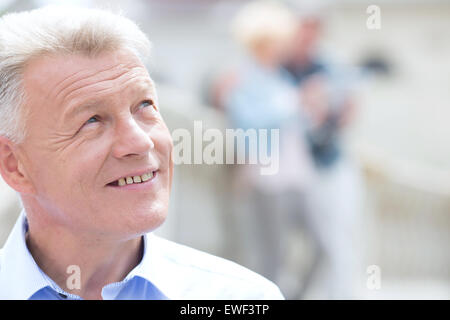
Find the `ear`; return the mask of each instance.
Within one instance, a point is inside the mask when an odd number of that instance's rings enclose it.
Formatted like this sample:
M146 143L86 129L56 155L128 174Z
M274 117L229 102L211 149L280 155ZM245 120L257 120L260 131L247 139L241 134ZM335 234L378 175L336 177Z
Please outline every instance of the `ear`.
M8 185L16 191L20 193L29 194L34 192L33 186L31 182L28 178L23 167L23 165L18 156L17 146L10 140L6 137L0 136L0 173L3 178Z

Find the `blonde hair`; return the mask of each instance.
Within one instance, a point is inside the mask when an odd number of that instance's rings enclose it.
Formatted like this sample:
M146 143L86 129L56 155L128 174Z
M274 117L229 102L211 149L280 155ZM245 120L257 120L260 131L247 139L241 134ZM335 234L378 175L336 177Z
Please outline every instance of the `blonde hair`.
M236 40L246 48L251 50L263 42L269 40L279 40L288 39L295 31L298 22L294 15L284 6L278 2L264 0L251 2L243 6L232 21L232 32Z
M106 51L124 48L129 50L142 60L148 57L151 45L148 39L135 23L119 14L103 10L61 6L49 6L43 8L22 12L8 14L0 18L0 136L4 136L17 143L21 142L25 137L25 110L22 110L25 94L22 87L22 73L27 63L33 58L46 54L57 53L80 54L94 56Z

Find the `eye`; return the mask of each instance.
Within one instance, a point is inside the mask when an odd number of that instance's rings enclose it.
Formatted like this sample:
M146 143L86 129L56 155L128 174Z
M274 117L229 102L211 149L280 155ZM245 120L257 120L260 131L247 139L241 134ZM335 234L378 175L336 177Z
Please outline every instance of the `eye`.
M145 100L141 102L140 107L141 108L154 107L152 108L156 111L157 109L153 101L151 100Z
M91 117L86 121L85 121L81 127L78 130L76 134L77 134L81 131L85 129L87 130L88 129L94 124L101 121L100 120L101 118L97 115ZM95 126L94 127L95 129Z
M99 121L98 116L94 116L90 118L86 121L86 124L94 123Z
M92 116L94 117L90 117L88 121L85 122L87 123L93 123L98 121L98 120L97 116Z

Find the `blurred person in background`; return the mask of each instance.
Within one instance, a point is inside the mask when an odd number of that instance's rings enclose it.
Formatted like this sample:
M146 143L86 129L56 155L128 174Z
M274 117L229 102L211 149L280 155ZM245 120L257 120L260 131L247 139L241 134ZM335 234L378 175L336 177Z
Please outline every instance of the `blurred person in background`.
M321 54L319 47L323 25L323 18L318 11L303 12L301 6L298 9L298 26L289 57L284 66L299 89L301 103L305 117L305 137L311 157L315 165L315 180L307 187L307 210L305 210L308 228L317 245L316 254L311 272L303 285L302 294L307 290L320 266L325 266L326 270L325 286L330 298L352 298L360 256L360 249L357 244L360 218L360 180L358 172L352 160L344 151L341 139L343 131L353 118L355 104L351 71L340 66Z
M296 28L296 20L290 11L279 3L271 1L256 1L243 6L234 18L232 27L235 38L245 51L245 59L239 67L225 76L221 81L219 100L223 101L224 108L233 127L245 130L252 129L279 129L279 171L272 175L261 175L259 165L239 165L234 168L235 193L241 199L245 198L248 202L249 206L245 212L240 213L238 218L242 229L241 233L250 245L246 250L246 262L267 277L279 283L288 248L287 240L296 219L300 216L303 209L303 191L311 176L312 164L302 138L302 117L297 90L282 67L287 58ZM275 148L276 141L267 140L267 149ZM257 140L258 150L264 141ZM247 146L253 141L247 140Z

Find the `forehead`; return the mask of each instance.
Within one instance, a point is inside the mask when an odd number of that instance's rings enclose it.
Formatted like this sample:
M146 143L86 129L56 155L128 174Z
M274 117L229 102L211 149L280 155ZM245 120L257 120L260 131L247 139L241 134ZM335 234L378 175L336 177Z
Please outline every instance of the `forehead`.
M27 98L33 98L33 104L41 102L47 105L50 103L65 104L82 99L86 96L93 95L97 96L102 92L119 87L126 84L143 87L153 85L146 69L137 57L131 52L124 50L118 50L116 51L102 53L94 57L90 57L79 54L55 54L38 57L29 62L23 73L24 87Z

